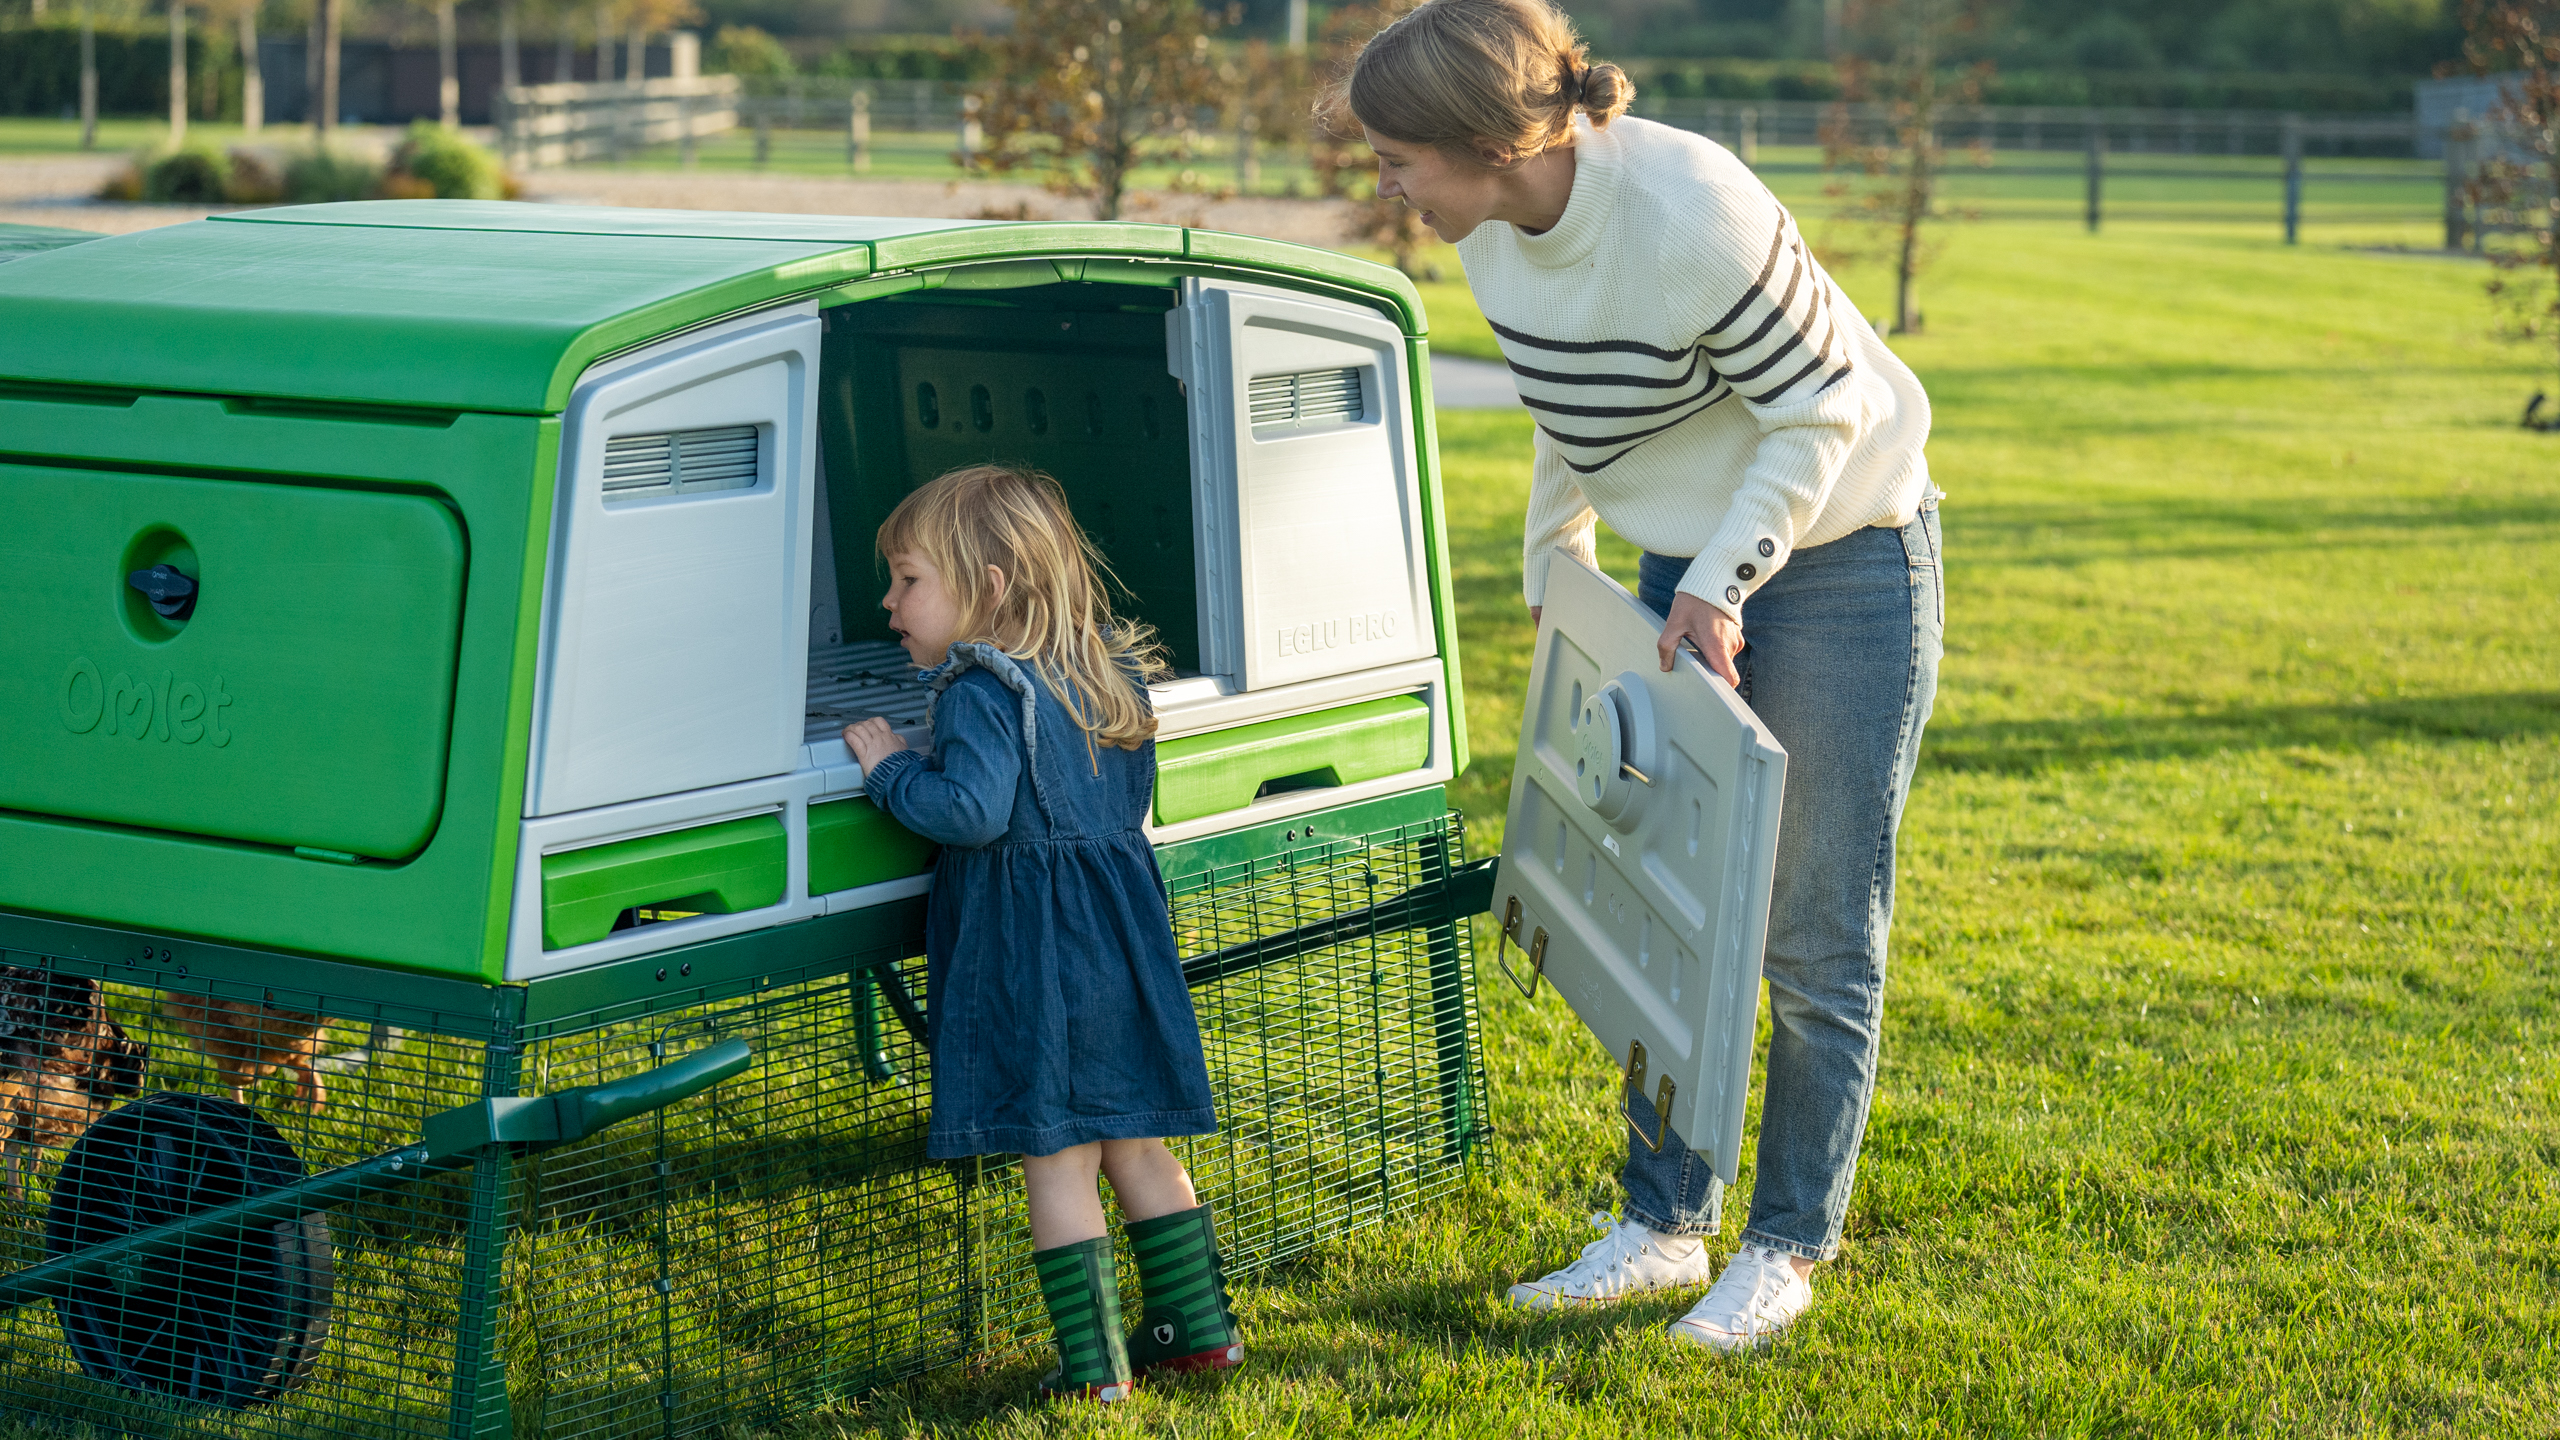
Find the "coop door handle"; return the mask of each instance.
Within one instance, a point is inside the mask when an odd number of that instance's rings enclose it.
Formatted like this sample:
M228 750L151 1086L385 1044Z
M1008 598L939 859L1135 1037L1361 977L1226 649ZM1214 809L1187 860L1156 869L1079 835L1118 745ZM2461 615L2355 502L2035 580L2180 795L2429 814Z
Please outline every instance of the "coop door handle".
M1526 999L1533 999L1542 975L1548 940L1547 932L1541 927L1535 929L1533 939L1524 945L1530 964L1530 979L1525 985L1507 963L1506 944L1519 941L1518 931L1522 921L1522 906L1517 896L1508 897L1502 928L1497 940L1497 963L1502 973Z
M166 563L129 573L127 582L130 587L143 595L155 612L165 618L186 619L197 601L198 583Z

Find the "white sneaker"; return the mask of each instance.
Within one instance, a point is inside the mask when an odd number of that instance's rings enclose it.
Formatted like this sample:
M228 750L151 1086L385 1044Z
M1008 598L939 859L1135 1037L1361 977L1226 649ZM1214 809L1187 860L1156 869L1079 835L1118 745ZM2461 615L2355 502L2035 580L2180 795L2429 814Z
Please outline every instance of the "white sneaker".
M1658 1235L1640 1223L1595 1212L1590 1218L1603 1236L1585 1247L1576 1261L1533 1282L1525 1280L1510 1287L1507 1301L1514 1307L1538 1310L1606 1302L1640 1292L1705 1283L1713 1269L1705 1247L1699 1237Z
M1673 1336L1726 1354L1748 1349L1783 1332L1813 1302L1809 1281L1797 1273L1789 1255L1773 1248L1746 1246L1727 1266L1709 1293L1668 1329Z

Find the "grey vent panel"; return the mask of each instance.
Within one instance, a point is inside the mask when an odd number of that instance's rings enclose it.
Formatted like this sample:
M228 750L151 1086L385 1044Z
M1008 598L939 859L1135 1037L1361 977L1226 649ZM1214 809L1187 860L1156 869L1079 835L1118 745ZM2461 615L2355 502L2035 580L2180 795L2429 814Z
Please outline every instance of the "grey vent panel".
M602 489L608 501L754 488L758 481L761 426L745 425L615 437L607 441Z
M1250 423L1256 434L1271 430L1356 422L1364 415L1362 372L1358 367L1342 367L1263 376L1250 380L1248 396Z

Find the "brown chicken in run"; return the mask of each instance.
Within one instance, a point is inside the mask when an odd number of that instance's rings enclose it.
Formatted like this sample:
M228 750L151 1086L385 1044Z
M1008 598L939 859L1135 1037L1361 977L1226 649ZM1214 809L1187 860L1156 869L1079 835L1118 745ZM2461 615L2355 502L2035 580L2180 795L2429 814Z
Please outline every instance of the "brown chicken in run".
M160 1002L163 1011L215 1065L220 1079L235 1101L246 1105L248 1089L282 1070L295 1078L295 1095L306 1108L317 1111L327 1105L320 1053L326 1020L320 1016L240 1001L164 994Z
M0 1169L5 1169L5 1189L11 1200L21 1198L39 1149L70 1146L116 1103L138 1092L148 1063L149 1046L131 1039L105 1012L102 989L95 980L22 967L0 967Z

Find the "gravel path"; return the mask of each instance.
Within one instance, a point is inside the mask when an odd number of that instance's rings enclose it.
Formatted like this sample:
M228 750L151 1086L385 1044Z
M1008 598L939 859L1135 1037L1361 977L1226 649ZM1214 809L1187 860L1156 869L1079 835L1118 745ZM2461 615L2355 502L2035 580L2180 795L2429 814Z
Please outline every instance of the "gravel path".
M532 172L524 177L526 199L556 203L782 213L967 218L1020 215L1035 219L1085 218L1090 212L1086 203L1054 196L1036 186L1011 182L866 179L707 172L632 171L596 168ZM93 202L90 197L125 160L120 155L0 160L0 222L124 233L204 218L217 208ZM1222 201L1187 195L1140 195L1125 210L1126 218L1193 225L1329 247L1344 243L1347 206L1342 200L1238 199Z

